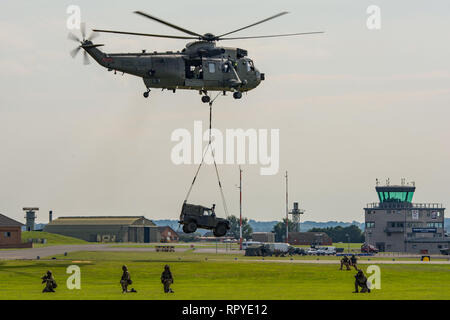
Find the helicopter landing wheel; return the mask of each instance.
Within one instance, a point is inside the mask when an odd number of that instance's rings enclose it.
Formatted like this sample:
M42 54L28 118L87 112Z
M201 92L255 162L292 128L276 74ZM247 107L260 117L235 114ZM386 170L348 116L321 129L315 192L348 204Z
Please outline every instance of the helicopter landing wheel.
M233 94L233 98L236 99L241 99L242 97L242 93L237 91L238 92L234 92Z
M203 95L201 99L203 103L209 103L211 99L209 96L205 95L204 97Z
M144 98L148 98L149 96L150 90L147 91L143 93Z

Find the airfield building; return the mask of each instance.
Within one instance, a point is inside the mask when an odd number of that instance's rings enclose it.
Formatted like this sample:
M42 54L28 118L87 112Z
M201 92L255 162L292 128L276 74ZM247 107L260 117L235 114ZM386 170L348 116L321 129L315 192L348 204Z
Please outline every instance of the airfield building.
M259 242L267 243L271 243L275 242L275 233L269 232L253 232L252 235L252 241Z
M177 233L169 226L159 226L158 229L160 233L160 241L163 242L177 242L179 241L179 237Z
M321 245L323 246L332 245L332 240L326 233L320 232L289 232L288 237L289 235L288 240L289 244L294 245Z
M43 231L82 239L91 242L134 242L141 243L160 242L161 238L160 232L157 226L151 221L142 216L113 216L107 217L96 216L92 217L61 217L50 222Z
M30 243L22 243L21 236L21 230L24 225L23 224L8 217L4 215L0 214L0 248L28 248L33 245Z
M376 247L382 252L405 252L423 254L439 254L441 249L449 248L450 240L445 236L444 221L444 213L445 209L442 204L434 203L413 203L412 200L416 189L414 184L410 185L405 184L400 186L376 186L376 190L379 200L377 203L370 203L364 208L365 212L365 238L367 243Z

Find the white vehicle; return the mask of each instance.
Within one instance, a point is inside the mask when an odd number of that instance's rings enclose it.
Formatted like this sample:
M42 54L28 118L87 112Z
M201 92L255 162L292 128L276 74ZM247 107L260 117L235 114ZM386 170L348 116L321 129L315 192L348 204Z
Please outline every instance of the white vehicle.
M290 245L286 243L266 243L266 246L273 252L275 252L276 251L285 253L289 251Z
M252 246L256 246L264 244L262 242L252 241L246 241L242 243L242 249L245 250L249 247Z
M319 247L317 250L317 255L335 255L336 253L336 248L332 246L328 246L330 247Z
M307 255L317 255L318 250L314 248L309 248L306 252Z

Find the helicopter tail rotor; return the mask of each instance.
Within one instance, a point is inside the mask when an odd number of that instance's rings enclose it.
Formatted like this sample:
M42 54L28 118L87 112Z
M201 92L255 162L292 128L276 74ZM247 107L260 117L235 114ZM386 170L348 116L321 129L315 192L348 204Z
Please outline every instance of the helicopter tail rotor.
M88 53L86 50L93 47L104 46L100 44L94 44L93 45L92 40L98 37L100 35L96 32L92 32L90 36L86 38L86 27L85 23L81 23L80 26L80 31L82 38L83 39L81 39L73 33L69 32L68 37L68 39L77 42L81 44L69 52L73 59L74 58L76 57L81 49L85 49L83 52L83 64L86 65L90 64L90 61Z

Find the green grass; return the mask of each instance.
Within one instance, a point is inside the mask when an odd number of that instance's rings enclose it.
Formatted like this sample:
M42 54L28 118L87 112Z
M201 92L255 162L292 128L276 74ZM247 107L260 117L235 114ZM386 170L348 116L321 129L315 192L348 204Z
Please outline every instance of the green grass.
M22 234L22 242L27 242L27 239L47 239L47 244L42 244L34 243L32 247L40 247L56 245L62 245L85 244L89 244L89 242L79 239L62 235L44 232L38 231L23 231Z
M450 265L378 265L381 269L381 290L375 290L370 294L353 294L354 271L338 271L338 265L280 263L258 262L239 256L236 261L234 255L218 254L200 254L190 250L186 252L165 253L147 252L79 252L69 253L67 257L57 256L57 260L21 261L0 261L0 281L2 285L0 299L219 299L223 300L236 299L415 299L450 299ZM68 290L64 284L67 278L66 267L75 263L81 267L82 290ZM121 294L119 282L122 264L128 265L133 281L133 287L139 292L136 294ZM159 277L166 263L170 265L175 279L173 287L175 293L170 295L163 294ZM52 270L59 285L55 294L41 294L43 286L40 282L40 278L48 269ZM224 261L213 261L218 258Z

